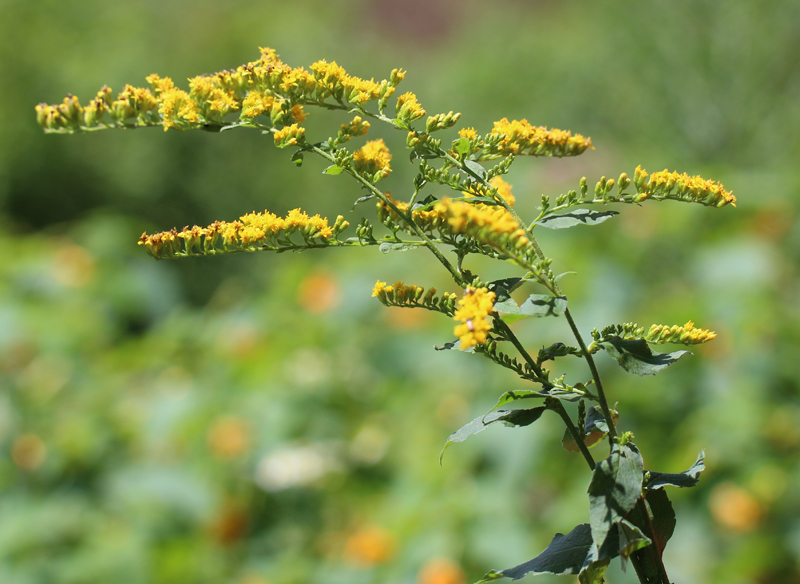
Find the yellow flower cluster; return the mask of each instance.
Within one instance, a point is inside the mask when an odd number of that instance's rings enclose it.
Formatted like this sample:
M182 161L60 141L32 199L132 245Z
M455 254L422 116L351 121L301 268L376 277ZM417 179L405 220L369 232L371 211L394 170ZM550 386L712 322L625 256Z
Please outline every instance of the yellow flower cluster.
M666 198L692 202L697 202L707 206L723 207L730 204L735 207L736 197L719 183L697 176L690 176L686 173L680 174L666 170L649 174L638 165L635 171L634 182L638 193L637 202L649 197L660 199Z
M467 287L464 295L458 302L459 307L454 314L454 319L461 322L454 330L454 334L458 337L461 343L460 349L464 350L486 342L488 333L491 329L491 325L484 319L491 313L495 298L495 294L486 288L479 288Z
M487 137L486 153L490 155L504 155L508 154L542 156L555 156L559 157L579 155L587 149L592 148L591 139L578 134L574 135L569 131L533 126L524 119L510 121L505 118L495 123L491 132ZM470 128L463 131L462 137L474 138L474 131ZM499 141L491 135L502 136Z
M381 138L377 140L369 141L362 147L354 152L353 159L353 164L356 171L370 180L374 183L386 177L391 171L390 162L392 158L390 151Z
M480 242L495 248L518 250L527 246L531 243L516 218L500 206L476 205L461 201L454 201L446 198L435 205L434 210L446 218L451 231L456 234L465 234L473 237Z
M422 287L414 285L407 285L399 281L393 285L389 285L385 282L378 280L373 289L372 297L376 297L386 306L403 306L422 307L452 315L455 308L456 294L445 292L438 297L436 288L431 287L427 291Z
M36 108L38 121L49 132L70 132L117 126L161 125L165 128L185 129L224 124L223 120L229 113L241 110L241 117L246 120L262 115L269 116L272 126L278 126L302 123L306 116L302 104L322 104L331 99L340 104L360 104L379 99L384 103L394 92L405 73L397 69L392 72L390 79L377 82L348 75L345 70L334 62L318 61L310 66L310 71L301 67L293 68L283 63L272 49L262 47L260 59L241 66L234 70L190 78L188 92L176 87L170 78L162 78L155 74L147 77L150 89L127 86L113 101L110 88L104 87L89 106L82 107L76 98L70 95L60 105L39 104ZM403 110L416 116L415 100L403 95Z
M158 259L173 257L197 255L210 255L218 253L241 251L252 251L265 248L293 247L287 239L292 233L299 232L307 244L325 242L345 229L349 225L340 215L333 227L329 226L328 220L317 215L310 216L298 208L290 211L284 219L270 212L245 214L234 222L217 221L204 228L195 225L191 228L186 227L179 232L175 229L150 235L143 233L138 243L144 245L150 255Z
M686 345L699 344L712 340L716 337L716 333L708 330L695 328L693 322L689 321L683 326L676 325L672 326L664 325L652 325L644 338L648 342L656 344L669 343L677 343Z
M449 231L446 217L438 210L434 209L429 210L417 209L412 210L411 215L412 219L425 233L430 234L437 230L441 232L444 228ZM390 218L394 221L399 222L401 227L408 231L408 226L403 223L397 213L384 202L379 200L377 204L377 212L379 219L383 222ZM385 193L386 198L390 201L402 212L407 212L408 208L408 203L394 200L389 193Z
M509 206L513 207L515 203L515 198L512 192L512 185L499 176L496 176L489 181L489 186L497 190L497 194L501 196L508 204ZM471 196L470 192L465 195Z
M408 92L398 97L396 105L396 112L397 118L406 122L410 122L418 119L426 115L426 112L419 103L415 94Z

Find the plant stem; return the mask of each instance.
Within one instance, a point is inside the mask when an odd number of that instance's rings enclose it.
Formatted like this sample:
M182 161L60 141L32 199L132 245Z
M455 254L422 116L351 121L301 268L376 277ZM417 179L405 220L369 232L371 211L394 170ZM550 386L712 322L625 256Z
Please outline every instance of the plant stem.
M388 206L405 221L414 232L425 244L444 267L450 272L457 284L465 288L469 283L464 281L464 279L460 272L446 259L442 253L431 240L416 224L411 218L410 213L407 214L403 212L377 188L369 181L353 170L352 168L346 167L347 172L375 196ZM334 157L327 152L315 146L309 148L314 152L333 163L336 163Z
M564 314L575 337L586 361L589 367L597 389L597 393L603 414L608 426L609 430L608 434L610 443L613 447L614 439L617 434L605 394L600 376L593 359L592 355L588 349L576 325L568 308L567 307Z
M553 398L549 401L550 408L557 412L561 417L576 443L590 468L590 470L594 470L596 464L584 441L582 433L577 429L569 416L560 400ZM498 315L494 320L499 324L505 336L512 343L534 372L539 379L541 384L546 388L553 387L547 380L540 366L535 362L508 325Z

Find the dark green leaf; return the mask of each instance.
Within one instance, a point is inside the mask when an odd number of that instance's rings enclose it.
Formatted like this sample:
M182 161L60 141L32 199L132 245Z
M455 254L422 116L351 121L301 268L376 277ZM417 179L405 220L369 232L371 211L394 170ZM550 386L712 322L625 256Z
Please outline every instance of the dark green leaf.
M495 293L497 302L504 301L509 298L510 292L518 285L522 278L516 277L508 278L492 281L486 287L491 291Z
M583 566L592 545L591 530L589 524L582 524L577 526L567 535L557 533L544 551L532 560L501 572L502 576L518 580L529 574L536 575L550 574L559 575L565 575L578 574Z
M701 451L696 461L691 468L681 473L661 473L652 471L648 471L644 486L649 489L659 489L665 486L686 487L692 487L696 485L699 480L699 474L705 469L704 462L704 451Z
M332 165L328 167L323 171L323 174L334 175L336 175L341 174L344 170L344 168L338 165Z
M417 248L424 244L420 243L407 243L389 242L385 242L380 244L379 249L382 253L387 254L393 252L401 251L405 251Z
M470 142L468 138L462 137L460 139L453 141L452 146L453 150L462 156L466 155L470 150Z
M546 217L535 224L551 229L560 229L569 228L578 225L596 225L601 223L613 216L619 214L617 211L598 211L586 209L578 209L568 213Z
M428 194L424 199L420 201L416 201L411 208L412 210L416 210L429 208L438 202L438 199L432 195Z
M674 363L683 356L691 353L685 350L681 350L670 353L653 353L644 339L627 340L614 335L597 344L603 348L628 372L639 375L652 375Z
M471 436L481 432L490 425L496 422L503 422L506 426L520 427L529 425L538 419L548 407L540 406L535 408L527 409L504 410L492 411L469 422L450 435L440 454L440 464L441 464L444 452L452 443L464 441Z
M630 442L624 445L614 444L610 456L595 467L589 487L590 511L590 519L593 541L597 544L600 558L610 555L610 550L615 544L609 536L613 526L621 520L635 505L641 494L643 466L642 457L634 444Z
M633 552L633 556L637 559L639 568L648 582L654 582L658 581L662 555L668 541L672 535L676 524L674 511L664 489L646 491L645 500L645 507L648 517L642 516L642 505L637 505L625 518L642 532L648 534L653 541L653 545Z
M486 175L486 169L481 165L474 161L470 160L465 160L464 165L477 176L482 179L484 179Z
M299 150L295 152L294 152L291 158L291 162L295 164L295 165L299 167L302 166L304 156L303 151Z
M602 409L599 405L594 405L589 410L584 426L584 444L590 448L599 443L608 433L608 425L603 414ZM572 452L578 452L579 448L571 432L566 430L562 439L562 447L566 450ZM619 411L612 409L611 414L615 424L619 419Z

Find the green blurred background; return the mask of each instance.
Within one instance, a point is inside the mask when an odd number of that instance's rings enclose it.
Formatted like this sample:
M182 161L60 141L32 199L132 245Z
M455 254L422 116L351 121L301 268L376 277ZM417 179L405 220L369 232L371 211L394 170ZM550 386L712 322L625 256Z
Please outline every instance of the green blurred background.
M431 349L452 337L451 323L434 315L385 308L369 296L376 279L449 287L443 273L422 251L382 256L374 249L279 255L261 254L156 262L134 244L141 233L235 217L264 207L281 214L296 206L328 216L375 217L369 205L347 213L359 191L343 177L322 176L322 163L308 159L300 170L258 132L108 132L46 137L36 125L33 106L74 93L86 103L104 83L116 91L154 72L179 80L256 60L259 46L271 46L292 66L333 59L357 76L383 78L396 66L409 70L401 89L414 91L428 112L461 111L463 124L485 131L502 116L591 135L596 149L574 160L518 160L509 177L524 217L533 213L542 193L554 195L576 187L579 178L667 168L720 180L738 196L738 207L719 210L669 203L634 206L600 226L541 235L558 271L577 271L563 281L582 329L619 322L681 324L690 319L720 336L656 378L633 378L604 358L601 363L612 401L620 400L622 428L634 431L648 468L671 473L687 469L705 447L708 467L696 489L670 492L678 514L678 527L665 555L674 582L742 584L800 582L800 401L798 379L800 229L797 225L800 139L800 3L793 0L636 2L474 1L185 1L8 0L0 4L0 477L0 583L469 584L490 568L503 569L532 558L559 532L587 519L585 462L561 448L559 421L546 417L527 429L493 428L449 450L441 468L437 453L452 430L488 409L501 392L522 386L513 376L474 356ZM403 135L375 128L395 152L395 171L382 187L404 194L414 168L404 164ZM534 349L568 337L563 321L516 324L520 336ZM308 129L335 127L346 118L312 111ZM609 582L636 582L613 562ZM572 382L587 374L569 363Z

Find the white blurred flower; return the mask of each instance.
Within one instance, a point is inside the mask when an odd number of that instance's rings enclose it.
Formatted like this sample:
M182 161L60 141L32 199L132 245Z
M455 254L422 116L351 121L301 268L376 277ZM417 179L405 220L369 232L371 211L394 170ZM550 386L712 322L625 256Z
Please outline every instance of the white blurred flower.
M307 486L312 484L327 474L341 469L341 463L332 448L321 445L309 445L307 446L287 446L275 450L261 459L255 469L254 478L257 485L265 490L274 492L294 487Z

